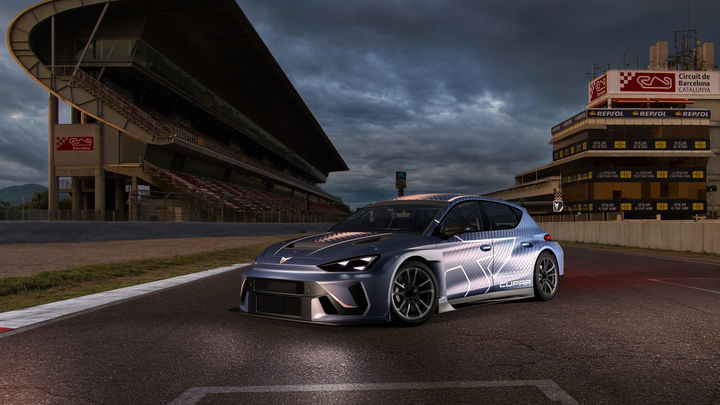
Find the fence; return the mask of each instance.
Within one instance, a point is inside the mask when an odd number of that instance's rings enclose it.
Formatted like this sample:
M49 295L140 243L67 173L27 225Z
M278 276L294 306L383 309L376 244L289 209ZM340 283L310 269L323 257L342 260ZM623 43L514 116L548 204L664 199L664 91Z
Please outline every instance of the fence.
M71 221L130 221L157 222L220 222L243 223L335 223L341 218L333 216L326 216L308 213L262 211L243 211L227 210L223 212L210 214L202 211L177 213L171 210L162 210L151 212L139 211L136 218L130 219L127 212L110 210L101 211L93 210L57 210L51 216L47 210L25 210L10 208L0 210L0 221L44 221L48 220Z

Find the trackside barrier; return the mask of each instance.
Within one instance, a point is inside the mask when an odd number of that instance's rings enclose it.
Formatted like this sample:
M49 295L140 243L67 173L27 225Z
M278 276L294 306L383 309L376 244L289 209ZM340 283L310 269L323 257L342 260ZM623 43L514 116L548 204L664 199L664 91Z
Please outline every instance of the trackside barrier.
M538 224L556 240L585 243L592 243L609 245L702 253L720 254L720 222L707 221L609 221L607 222L542 222Z

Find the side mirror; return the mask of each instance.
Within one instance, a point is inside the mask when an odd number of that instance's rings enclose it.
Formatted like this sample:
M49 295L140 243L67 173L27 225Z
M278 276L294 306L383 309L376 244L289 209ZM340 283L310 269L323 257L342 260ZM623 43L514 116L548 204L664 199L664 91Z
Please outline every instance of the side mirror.
M473 229L465 224L456 223L454 224L448 224L442 227L440 235L442 239L448 239L456 235L471 231Z

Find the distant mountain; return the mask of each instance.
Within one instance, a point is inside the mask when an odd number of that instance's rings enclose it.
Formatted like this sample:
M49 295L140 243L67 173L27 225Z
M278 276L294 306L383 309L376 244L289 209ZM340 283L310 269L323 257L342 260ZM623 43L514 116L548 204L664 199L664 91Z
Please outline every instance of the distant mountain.
M12 186L0 190L0 201L8 201L12 206L31 201L34 194L38 192L46 191L47 187L37 184L26 184L24 185Z

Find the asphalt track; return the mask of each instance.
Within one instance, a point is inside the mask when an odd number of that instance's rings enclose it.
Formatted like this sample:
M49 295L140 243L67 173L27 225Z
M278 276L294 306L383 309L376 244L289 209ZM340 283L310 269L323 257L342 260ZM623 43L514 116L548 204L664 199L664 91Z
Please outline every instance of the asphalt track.
M566 274L557 297L549 302L524 301L471 308L435 316L428 324L408 329L384 325L329 327L245 316L235 312L240 269L26 329L0 334L0 404L328 403L673 403L720 403L720 264L583 248L566 247Z

